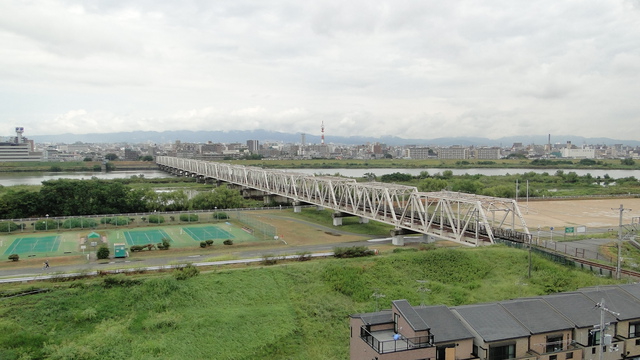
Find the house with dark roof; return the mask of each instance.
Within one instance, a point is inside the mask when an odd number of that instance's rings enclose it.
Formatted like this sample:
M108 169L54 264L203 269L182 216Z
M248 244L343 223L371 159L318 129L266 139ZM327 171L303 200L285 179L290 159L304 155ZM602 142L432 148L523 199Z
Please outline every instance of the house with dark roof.
M474 344L476 348L476 354L480 359L497 360L516 358L527 359L535 359L535 356L529 354L529 339L530 333L526 328L510 315L508 311L499 304L495 303L485 304L461 306L453 308L453 311L471 331L474 335Z
M450 360L504 360L509 359L532 360L640 360L640 283L589 288L573 292L485 304L467 305L449 308L445 306L425 306L413 307L405 300L392 301L392 309L374 313L351 315L351 359Z
M582 359L582 349L575 345L573 339L573 333L574 325L548 304L543 299L524 299L501 302L499 304L529 332L529 336L528 353L535 356L538 360L557 360Z
M368 360L372 359L383 360L397 359L401 360L424 359L452 360L459 359L477 359L472 355L473 345L473 336L451 312L446 306L413 307L405 300L397 300L392 302L392 310L373 313L351 315L350 320L351 335L350 342L350 358L356 360Z

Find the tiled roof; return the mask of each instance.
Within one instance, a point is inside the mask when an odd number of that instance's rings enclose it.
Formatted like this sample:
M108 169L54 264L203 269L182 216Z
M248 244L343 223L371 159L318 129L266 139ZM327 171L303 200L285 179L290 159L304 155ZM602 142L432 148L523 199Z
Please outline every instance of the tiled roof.
M571 329L575 326L566 319L552 307L541 299L527 299L525 300L513 300L500 303L508 312L533 334L537 334L541 333Z
M486 342L519 338L529 336L530 332L517 321L498 303L489 304L473 305L454 307L453 310L459 314L478 334Z
M396 300L392 303L398 310L405 320L407 321L414 331L423 331L431 329L427 323L417 312L414 307L411 306L407 300Z
M422 318L426 319L431 326L430 332L434 335L434 342L437 344L472 338L473 336L471 333L451 311L448 307L441 305L439 306L415 307L416 311Z

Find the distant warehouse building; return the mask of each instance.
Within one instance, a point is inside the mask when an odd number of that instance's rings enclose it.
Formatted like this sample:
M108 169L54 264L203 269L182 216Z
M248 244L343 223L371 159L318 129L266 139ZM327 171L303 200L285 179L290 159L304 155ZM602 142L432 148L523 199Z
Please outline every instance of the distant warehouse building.
M583 148L562 148L562 158L585 159L595 159L595 149Z
M34 152L34 146L33 141L27 139L22 136L24 129L23 127L16 127L16 136L4 141L0 141L0 162L13 162L36 161L42 161L42 152Z

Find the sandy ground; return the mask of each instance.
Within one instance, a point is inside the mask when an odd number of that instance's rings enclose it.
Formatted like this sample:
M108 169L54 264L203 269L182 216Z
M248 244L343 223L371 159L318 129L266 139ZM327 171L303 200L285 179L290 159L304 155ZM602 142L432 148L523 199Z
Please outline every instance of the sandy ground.
M621 203L625 209L630 209L623 212L623 224L637 223L640 219L640 198L626 198L624 199L580 200L552 201L529 201L528 206L526 202L520 201L518 202L520 210L524 217L529 229L533 229L539 226L542 228L547 228L551 226L558 227L583 225L589 227L618 227L620 213L619 209Z

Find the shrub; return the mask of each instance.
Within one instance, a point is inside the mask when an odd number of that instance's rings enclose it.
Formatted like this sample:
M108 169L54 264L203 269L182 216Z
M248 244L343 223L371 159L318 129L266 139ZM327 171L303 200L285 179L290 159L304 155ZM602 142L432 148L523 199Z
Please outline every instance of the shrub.
M180 220L182 221L189 222L197 222L199 218L197 214L181 214L180 216Z
M108 259L110 254L110 252L109 248L105 246L101 246L97 251L97 258L100 259Z
M34 223L35 230L51 230L55 229L59 226L59 222L55 220L51 219L48 219L44 220L39 220Z
M187 264L185 265L174 269L173 274L176 280L185 280L192 277L199 275L200 271L197 267L192 264Z
M364 246L352 246L354 247L346 248L338 247L334 248L334 257L339 258L351 258L358 257L371 256L375 254L375 251L371 250Z
M229 239L227 239L223 241L223 244L226 245L233 245L233 240Z
M225 219L229 219L229 215L224 212L214 212L212 215L213 218L216 219L221 220Z
M164 223L165 221L164 217L160 215L149 215L148 221L150 222L148 223Z
M272 254L265 254L264 256L263 254L263 259L262 263L265 265L273 265L277 264L278 260L278 257Z
M207 243L205 241L201 241L200 243L200 247L203 248L207 247Z
M167 238L162 238L162 242L157 244L158 249L163 250L167 250L169 249L171 245L170 242L171 240Z
M206 244L209 246L213 245L214 241L215 240L208 239L210 240L206 240Z
M15 231L20 228L19 227L16 223L7 221L3 221L5 222L0 222L0 232L10 232Z
M9 255L8 259L12 261L19 261L19 255L17 254L12 254L10 255Z
M142 249L142 246L138 245L133 245L130 247L130 251L134 252L139 251L143 250Z
M306 261L311 259L311 253L307 252L302 252L295 254L298 256L297 259L299 261Z
M89 218L71 218L73 219L68 219L63 222L62 224L62 228L68 229L75 228L93 228L97 226L97 222L95 219ZM101 219L101 221L103 220L105 219Z

